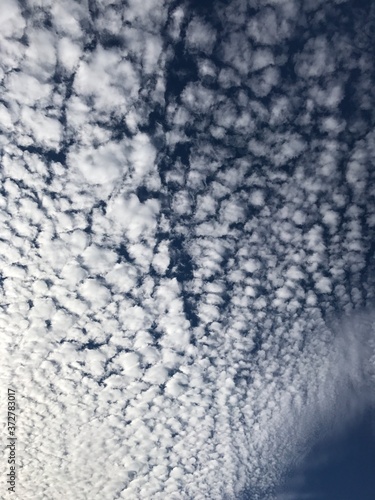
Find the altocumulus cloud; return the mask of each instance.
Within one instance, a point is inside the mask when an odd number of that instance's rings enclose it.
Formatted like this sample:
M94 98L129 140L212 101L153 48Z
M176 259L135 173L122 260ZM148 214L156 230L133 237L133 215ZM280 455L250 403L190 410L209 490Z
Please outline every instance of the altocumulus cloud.
M6 386L18 389L17 499L90 499L165 500L271 499L286 470L328 425L346 425L374 401L374 243L371 237L375 223L374 36L375 6L347 1L241 0L213 3L158 1L3 0L0 7L1 149L1 408L5 408Z

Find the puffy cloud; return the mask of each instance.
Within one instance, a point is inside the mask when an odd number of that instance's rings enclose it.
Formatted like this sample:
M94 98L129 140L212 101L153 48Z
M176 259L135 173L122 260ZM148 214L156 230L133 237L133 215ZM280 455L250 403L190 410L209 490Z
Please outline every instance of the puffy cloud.
M2 308L2 379L17 388L19 456L17 486L19 498L32 498L37 490L42 498L221 499L249 495L256 500L270 497L301 449L308 449L318 428L346 425L374 402L374 343L372 303L374 298L373 245L369 228L375 224L373 164L375 149L372 127L373 67L370 44L364 38L369 22L361 9L350 32L351 5L337 2L330 6L284 1L251 2L251 9L241 0L217 6L208 16L205 5L131 1L125 9L121 2L24 2L6 1L1 13L0 74L3 90L0 114L2 157L0 204L2 229L0 244Z
M216 34L214 29L206 23L198 18L193 18L190 22L186 34L186 42L187 46L191 49L196 49L206 53L211 53L216 39Z

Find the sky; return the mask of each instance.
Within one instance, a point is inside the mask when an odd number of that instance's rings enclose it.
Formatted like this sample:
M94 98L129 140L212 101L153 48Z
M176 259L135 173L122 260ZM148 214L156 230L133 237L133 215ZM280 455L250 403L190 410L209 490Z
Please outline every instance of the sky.
M2 0L0 6L0 208L0 329L0 423L6 429L7 387L16 389L17 443L16 493L6 491L7 457L0 459L1 497L29 500L371 500L374 489L375 412L375 230L375 3L362 0L182 0ZM5 450L6 431L0 441Z
M375 488L374 467L375 451L374 428L373 422L374 418L373 412L365 412L353 425L338 434L333 432L320 437L303 461L295 470L289 472L279 490L277 498L282 499L300 499L308 498L318 500L330 500L334 499L347 500L358 498L370 500L374 494Z

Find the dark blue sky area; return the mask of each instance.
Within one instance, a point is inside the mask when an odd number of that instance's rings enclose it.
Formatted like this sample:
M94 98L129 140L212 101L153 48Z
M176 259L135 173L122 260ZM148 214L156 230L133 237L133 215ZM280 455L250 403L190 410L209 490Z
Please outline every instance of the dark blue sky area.
M332 437L332 435L325 438L315 446L308 455L302 465L291 473L284 486L279 498L283 500L300 500L304 499L315 500L373 500L375 496L375 422L374 413L368 413L359 421L338 436Z

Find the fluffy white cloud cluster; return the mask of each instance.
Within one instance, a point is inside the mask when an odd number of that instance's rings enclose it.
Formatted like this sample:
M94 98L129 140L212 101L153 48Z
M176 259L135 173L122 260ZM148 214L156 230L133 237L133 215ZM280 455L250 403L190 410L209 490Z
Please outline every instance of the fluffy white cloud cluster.
M253 500L271 499L273 488L318 427L340 419L344 411L349 421L374 400L375 347L372 308L374 295L372 228L375 224L374 157L372 57L363 39L332 27L323 4L316 10L310 2L276 1L221 4L208 16L197 7L156 2L98 2L5 0L0 9L0 75L3 92L0 107L1 151L0 234L1 284L1 386L17 389L17 499L37 499L218 500L246 495ZM345 113L344 99L352 99L353 113ZM316 28L325 23L325 34L306 28L305 22ZM335 2L338 15L346 2ZM353 77L356 91L347 96Z

